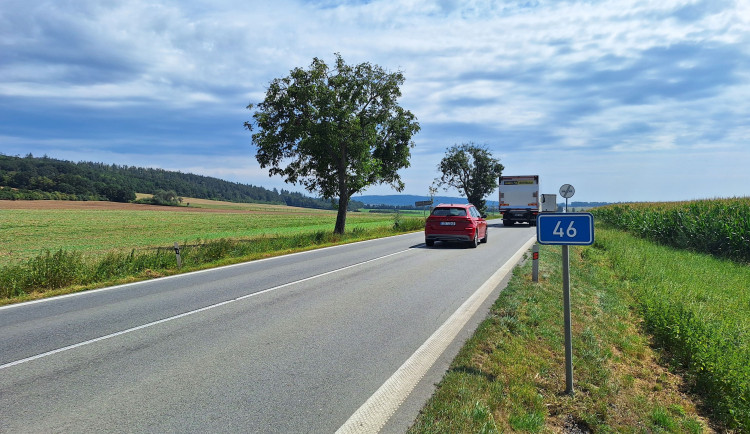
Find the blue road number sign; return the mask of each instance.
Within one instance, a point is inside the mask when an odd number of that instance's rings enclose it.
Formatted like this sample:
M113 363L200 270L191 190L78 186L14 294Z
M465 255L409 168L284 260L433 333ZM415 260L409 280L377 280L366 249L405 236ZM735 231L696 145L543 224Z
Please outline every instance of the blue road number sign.
M590 245L594 243L594 226L593 215L589 213L545 213L537 215L537 239L538 243L548 245Z

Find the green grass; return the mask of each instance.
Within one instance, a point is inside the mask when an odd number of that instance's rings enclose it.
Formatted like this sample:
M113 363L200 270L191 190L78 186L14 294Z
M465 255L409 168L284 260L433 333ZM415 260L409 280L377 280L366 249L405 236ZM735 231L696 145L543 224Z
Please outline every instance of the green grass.
M557 246L541 246L540 283L531 282L531 260L518 269L473 337L466 344L411 429L410 433L475 432L560 432L576 428L596 432L709 432L705 415L710 415L713 425L745 432L750 428L746 417L748 392L748 322L750 306L750 270L735 263L653 244L618 231L597 227L595 246L571 248L571 274L573 330L574 396L565 395L564 349L561 268L561 249ZM703 338L687 345L709 350L697 370L678 360L676 347L660 336L670 330ZM687 332L697 319L705 324L700 333ZM715 369L708 379L700 379L700 372ZM692 314L675 317L671 312ZM653 315L654 311L663 311L665 315ZM698 349L687 351L696 356Z
M250 213L217 213L173 211L77 210L3 210L0 215L0 266L16 264L37 256L47 250L52 251L63 250L83 253L89 256L103 256L114 250L128 252L133 249L161 246L170 246L175 242L187 242L199 239L203 240L252 238L271 235L286 235L324 231L333 231L336 214L330 211L302 210L292 208L282 209L277 207L272 209ZM390 225L394 216L383 214L349 213L347 220L347 229L358 227L366 229Z
M696 392L704 396L714 417L731 427L750 427L750 297L750 197L682 202L628 204L607 206L593 211L600 223L622 229L640 238L621 234L619 254L613 261L614 269L623 275L626 284L632 286L638 295L638 308L656 344L666 350L675 369L683 370ZM646 239L685 250L665 249L641 240Z
M665 350L672 368L683 373L688 379L693 390L704 397L707 407L716 419L733 428L743 427L750 431L750 332L750 267L730 261L717 259L711 256L672 249L654 244L623 233L615 233L603 241L604 248L616 247L618 254L613 259L612 265L621 283L636 294L635 306L645 322L645 327L653 337L654 345Z

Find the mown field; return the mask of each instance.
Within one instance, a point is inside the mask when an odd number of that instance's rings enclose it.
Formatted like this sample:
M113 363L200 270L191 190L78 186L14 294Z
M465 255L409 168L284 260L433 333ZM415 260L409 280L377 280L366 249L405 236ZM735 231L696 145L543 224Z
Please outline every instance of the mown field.
M105 202L38 201L0 201L0 266L16 264L36 256L46 250L55 251L60 249L84 253L88 256L101 256L113 251L127 251L160 246L165 247L178 243L190 243L200 240L235 239L329 231L333 231L336 217L336 212L269 205L227 203L185 198L190 207L165 207ZM365 229L393 224L394 217L388 214L350 213L347 220L347 229L361 228Z
M333 234L336 212L269 205L241 204L185 199L190 206L169 207L101 202L37 201L0 201L0 304L4 304L238 262L423 229L424 219L402 215L350 213L347 219L347 232L342 235ZM179 265L173 247L176 241L180 247Z

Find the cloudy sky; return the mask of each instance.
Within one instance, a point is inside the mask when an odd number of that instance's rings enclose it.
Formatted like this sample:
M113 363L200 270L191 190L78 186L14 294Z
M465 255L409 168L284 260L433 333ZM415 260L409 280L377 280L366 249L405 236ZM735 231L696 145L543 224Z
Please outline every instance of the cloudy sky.
M0 5L0 154L28 155L162 168L211 176L243 183L301 191L259 168L250 134L242 125L253 114L244 107L262 100L270 80L288 75L292 68L309 66L315 56L331 64L337 52L350 64L369 62L406 75L401 105L416 115L423 130L415 136L410 168L400 171L408 194L426 194L447 147L468 141L486 145L505 166L505 174L540 174L543 193L556 193L563 183L573 184L579 201L661 201L750 195L750 0L507 0L503 1L349 0L245 0L1 0ZM369 188L367 194L395 194L386 185Z

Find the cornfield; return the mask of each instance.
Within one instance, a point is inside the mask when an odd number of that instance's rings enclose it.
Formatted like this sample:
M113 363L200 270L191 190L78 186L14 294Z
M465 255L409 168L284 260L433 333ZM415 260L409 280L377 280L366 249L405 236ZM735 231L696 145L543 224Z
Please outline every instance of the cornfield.
M599 221L612 226L629 232L637 236L675 247L704 253L741 262L750 262L750 197L743 198L721 199L682 202L617 204L598 208L592 211Z

